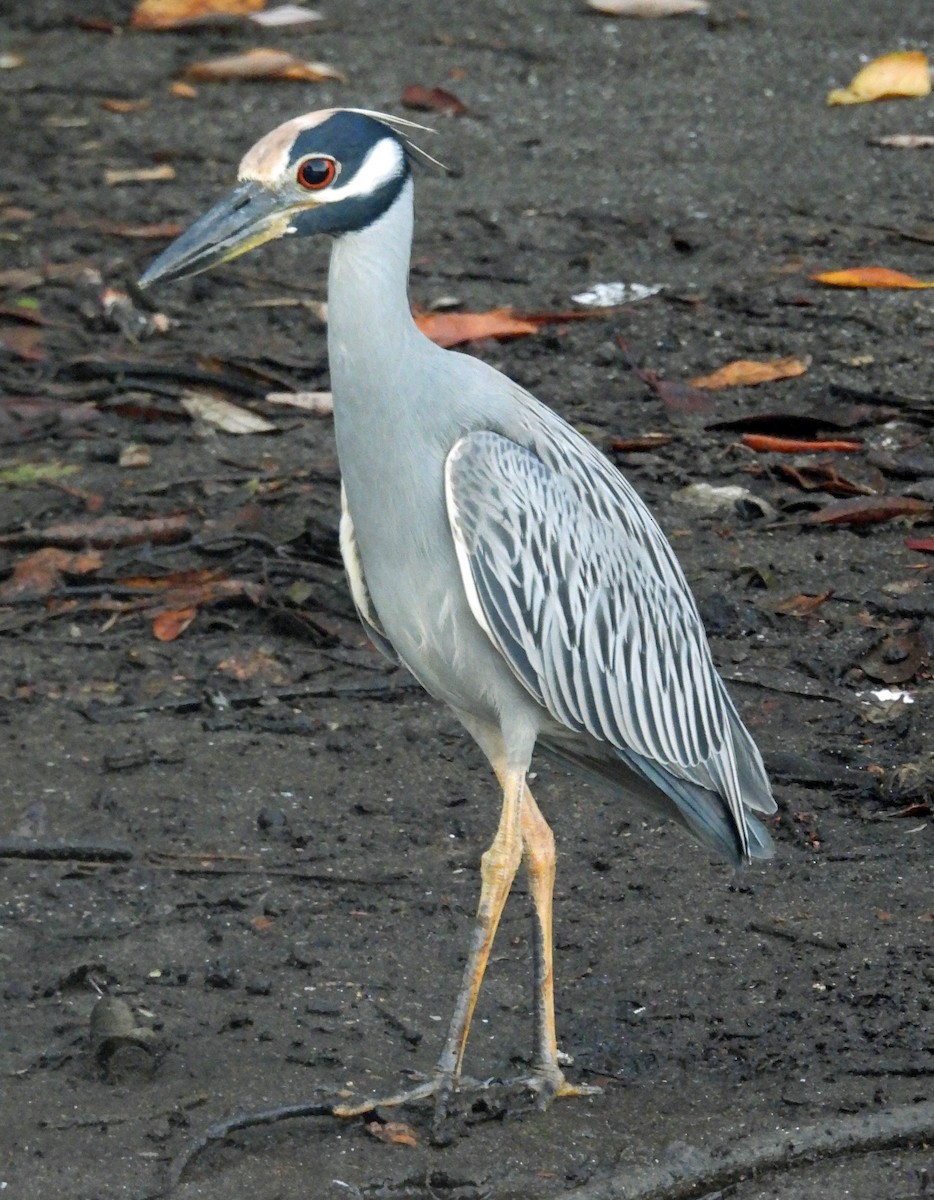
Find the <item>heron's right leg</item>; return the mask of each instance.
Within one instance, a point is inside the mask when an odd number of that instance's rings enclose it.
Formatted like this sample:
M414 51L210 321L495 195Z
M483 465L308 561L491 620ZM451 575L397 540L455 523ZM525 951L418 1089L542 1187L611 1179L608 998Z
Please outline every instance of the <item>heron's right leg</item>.
M481 890L475 927L466 965L444 1048L438 1064L435 1125L444 1119L447 1102L460 1074L470 1024L500 918L522 857L521 811L525 784L525 768L510 768L497 762L494 767L503 787L503 804L497 833L491 845L481 858Z

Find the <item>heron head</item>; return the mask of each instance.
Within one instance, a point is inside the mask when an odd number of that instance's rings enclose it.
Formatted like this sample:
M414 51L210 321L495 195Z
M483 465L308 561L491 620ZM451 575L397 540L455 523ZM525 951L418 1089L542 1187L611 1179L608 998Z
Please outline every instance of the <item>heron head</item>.
M405 130L426 128L396 117L357 109L329 109L294 118L266 134L244 156L238 172L239 184L163 251L147 268L138 282L144 288L159 280L181 279L224 263L264 243L288 235L339 234L362 229L377 219L394 203L409 176L412 159L436 162L409 140Z

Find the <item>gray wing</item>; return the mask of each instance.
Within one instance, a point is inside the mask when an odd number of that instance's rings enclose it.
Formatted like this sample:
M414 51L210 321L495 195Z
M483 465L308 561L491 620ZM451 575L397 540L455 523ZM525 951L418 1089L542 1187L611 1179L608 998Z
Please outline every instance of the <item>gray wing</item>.
M340 550L352 597L360 620L369 638L381 653L393 662L399 664L399 659L381 624L373 606L362 567L352 518L348 507L345 489L341 484L341 514L339 530Z
M471 609L527 690L565 727L612 745L622 759L673 798L682 810L703 795L708 803L722 796L744 855L751 853L745 805L766 812L775 809L761 759L714 668L693 596L667 542L640 499L610 464L569 429L539 429L537 453L493 432L474 432L457 441L445 465L448 514Z

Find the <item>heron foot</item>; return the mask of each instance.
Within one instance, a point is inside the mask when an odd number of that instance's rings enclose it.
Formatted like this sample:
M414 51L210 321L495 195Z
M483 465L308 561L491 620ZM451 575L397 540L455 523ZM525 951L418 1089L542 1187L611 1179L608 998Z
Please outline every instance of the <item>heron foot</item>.
M344 1101L331 1108L333 1115L340 1118L352 1118L365 1115L380 1109L398 1107L434 1098L434 1111L431 1128L431 1140L436 1144L444 1144L453 1139L449 1124L451 1102L454 1096L494 1091L510 1093L521 1091L533 1094L536 1109L545 1111L555 1099L580 1097L601 1094L602 1088L590 1085L569 1083L559 1067L535 1067L530 1074L506 1079L493 1077L482 1080L466 1076L456 1077L446 1072L440 1072L409 1088L388 1094Z

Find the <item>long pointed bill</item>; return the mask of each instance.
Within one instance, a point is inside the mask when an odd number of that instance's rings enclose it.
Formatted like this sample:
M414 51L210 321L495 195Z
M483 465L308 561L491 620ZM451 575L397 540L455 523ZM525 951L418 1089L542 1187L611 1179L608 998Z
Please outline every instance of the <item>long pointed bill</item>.
M147 268L139 280L139 287L146 288L157 281L176 280L202 272L236 257L268 241L280 237L287 232L291 219L290 211L283 210L281 199L269 190L253 182L247 182L240 185L227 197L218 203L166 248Z

